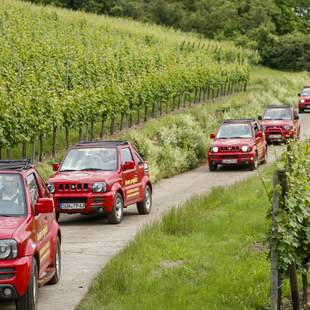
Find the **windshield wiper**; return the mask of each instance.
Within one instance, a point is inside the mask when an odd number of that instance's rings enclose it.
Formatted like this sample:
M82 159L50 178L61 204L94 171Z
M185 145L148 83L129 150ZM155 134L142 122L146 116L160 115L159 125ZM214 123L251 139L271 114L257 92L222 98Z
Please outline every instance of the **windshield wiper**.
M97 168L93 168L89 167L91 168L85 168L78 170L81 171L101 171L104 169Z
M60 170L60 172L68 172L77 171L79 170L73 169L62 169L64 170Z
M0 217L12 217L12 215L2 214L0 214Z

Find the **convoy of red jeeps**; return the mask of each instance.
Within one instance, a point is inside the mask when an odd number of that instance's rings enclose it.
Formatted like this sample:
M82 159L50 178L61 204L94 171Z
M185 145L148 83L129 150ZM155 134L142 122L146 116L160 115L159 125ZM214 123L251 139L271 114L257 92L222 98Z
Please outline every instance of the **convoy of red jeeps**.
M61 213L74 214L106 213L109 223L118 224L122 221L124 208L135 203L139 214L149 214L152 206L152 185L150 181L148 165L128 141L102 141L80 143L68 151L62 163L56 163L52 166L55 173L45 184L33 165L27 160L8 161L0 160L0 300L15 300L17 310L37 310L38 287L48 283L55 284L59 281L61 272L61 235L59 225L57 221ZM252 170L257 169L258 165L267 161L267 147L270 142L284 142L290 139L298 139L300 135L299 116L291 106L272 105L266 108L262 117L256 119L232 119L224 120L217 132L210 135L213 141L208 154L209 170L214 171L220 166L230 165L247 166ZM310 87L305 87L299 96L299 113L310 107Z

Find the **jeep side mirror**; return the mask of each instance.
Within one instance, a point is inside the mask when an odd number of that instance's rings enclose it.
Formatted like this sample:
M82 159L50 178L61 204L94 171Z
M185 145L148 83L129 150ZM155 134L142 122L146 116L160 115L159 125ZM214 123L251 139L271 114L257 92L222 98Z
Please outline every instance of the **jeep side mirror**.
M60 163L53 163L53 171L58 171L60 166Z
M122 167L123 171L131 170L135 168L135 162L133 161L130 161L123 163Z
M54 203L52 198L39 198L35 206L35 213L38 214L53 213L54 211Z
M255 136L257 137L255 138L262 138L263 137L263 133L260 131L258 132L257 132Z
M216 137L214 133L211 133L210 136L211 139L215 139L215 137Z
M262 121L262 116L258 116L258 120L261 121Z

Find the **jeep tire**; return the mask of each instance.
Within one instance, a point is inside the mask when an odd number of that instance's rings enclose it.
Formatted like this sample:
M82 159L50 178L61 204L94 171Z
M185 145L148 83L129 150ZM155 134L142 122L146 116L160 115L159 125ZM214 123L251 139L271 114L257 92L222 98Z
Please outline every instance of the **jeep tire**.
M256 153L254 158L253 163L250 164L250 170L254 171L255 170L258 168L258 164L259 160L258 158L258 154Z
M212 171L216 171L217 169L217 164L213 163L212 162L209 166L209 170Z
M124 204L123 198L121 194L117 192L115 195L114 200L113 210L108 215L108 222L111 224L119 224L122 220L123 216L123 212Z
M299 107L298 111L300 114L304 112L304 109L300 108Z
M59 237L57 237L56 248L54 262L55 273L51 280L47 283L52 284L56 284L59 282L61 274L61 245Z
M151 189L148 185L145 187L144 194L144 200L140 202L137 203L137 205L138 213L142 215L148 214L151 212L152 204L152 193Z
M32 268L29 282L28 287L25 294L16 300L16 310L36 310L37 308L38 292L38 269L37 264L35 258L33 258L32 263Z

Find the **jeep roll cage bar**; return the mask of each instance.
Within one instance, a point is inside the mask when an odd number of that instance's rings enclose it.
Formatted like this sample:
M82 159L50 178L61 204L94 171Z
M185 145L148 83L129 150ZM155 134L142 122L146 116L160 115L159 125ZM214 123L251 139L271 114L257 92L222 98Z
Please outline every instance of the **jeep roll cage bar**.
M96 141L81 141L76 145L77 147L82 146L103 146L107 144L110 145L116 146L123 145L127 145L129 144L128 141L124 140L100 140Z
M30 169L32 166L32 164L30 160L26 159L21 159L23 160L0 160L0 170L21 170Z
M244 118L242 119L227 119L223 121L223 124L232 123L249 123L254 122L257 120L254 118Z

